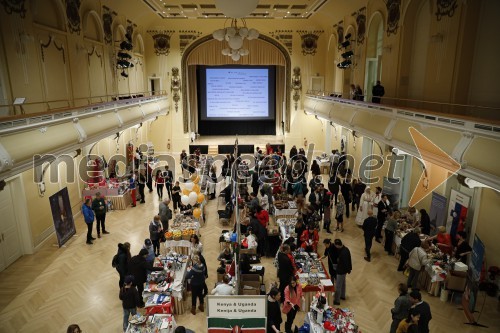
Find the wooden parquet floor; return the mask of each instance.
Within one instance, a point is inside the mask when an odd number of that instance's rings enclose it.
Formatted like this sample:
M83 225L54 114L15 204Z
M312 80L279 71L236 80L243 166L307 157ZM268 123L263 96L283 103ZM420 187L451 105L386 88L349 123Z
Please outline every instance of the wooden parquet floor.
M116 251L118 242L130 242L133 255L137 254L148 235L148 223L158 210L158 198L154 192L147 194L146 203L123 211L113 211L108 214L106 224L111 234L105 235L90 246L85 244L86 227L81 216L76 221L78 235L74 237L61 249L55 247L55 236L45 244L41 250L34 255L24 256L0 274L0 332L64 332L69 324L78 323L84 332L121 332L122 314L121 303L118 298L118 274L111 266L111 260ZM351 251L353 262L353 273L347 277L347 300L341 305L354 311L356 322L364 333L388 332L391 321L390 310L397 295L397 284L405 281L405 277L396 270L397 260L386 255L381 245L374 242L372 262L368 263L363 260L364 255L362 233L351 217L345 224L345 232L329 235L322 231L319 237L341 238ZM500 332L500 321L498 301L486 296L482 315L479 322L491 327L484 329L464 325L465 317L457 304L443 303L438 298L424 294L424 300L430 304L433 317L430 326L432 333L465 332ZM209 269L208 287L213 286L216 278L215 270L218 264L216 258L219 253L219 236L222 229L217 220L217 200L211 200L207 207L206 224L201 230L204 253ZM206 332L206 315L199 312L194 316L188 312L176 317L177 322L197 332ZM270 258L265 258L262 263L266 268L265 282L267 287L276 279L276 271ZM304 311L297 315L295 323L299 325L303 323ZM483 302L482 294L478 302L480 309Z

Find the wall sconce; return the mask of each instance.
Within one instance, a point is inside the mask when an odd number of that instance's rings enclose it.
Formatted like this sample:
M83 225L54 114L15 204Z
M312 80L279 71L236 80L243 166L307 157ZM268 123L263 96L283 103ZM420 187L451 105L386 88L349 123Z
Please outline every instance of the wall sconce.
M444 37L443 34L439 33L435 34L430 37L430 41L434 43L439 43L443 42Z
M180 101L181 81L179 73L179 69L177 67L173 67L172 70L171 87L171 91L173 96L173 100L175 104L175 109L177 113L178 111L178 102Z

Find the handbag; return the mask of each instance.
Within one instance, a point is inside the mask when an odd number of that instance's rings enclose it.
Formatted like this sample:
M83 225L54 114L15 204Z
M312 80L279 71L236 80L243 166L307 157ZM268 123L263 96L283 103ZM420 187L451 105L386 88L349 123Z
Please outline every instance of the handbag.
M407 277L409 276L410 272L410 268L411 267L407 266L404 271L404 275Z

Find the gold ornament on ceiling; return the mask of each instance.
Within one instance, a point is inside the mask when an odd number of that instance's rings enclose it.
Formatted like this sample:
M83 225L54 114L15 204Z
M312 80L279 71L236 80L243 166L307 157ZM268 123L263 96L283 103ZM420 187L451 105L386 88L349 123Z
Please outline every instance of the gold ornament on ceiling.
M302 49L302 54L305 55L310 55L314 56L316 53L317 48L318 44L318 40L319 36L325 31L321 30L309 31L300 30L296 32L301 36L302 41L301 45Z

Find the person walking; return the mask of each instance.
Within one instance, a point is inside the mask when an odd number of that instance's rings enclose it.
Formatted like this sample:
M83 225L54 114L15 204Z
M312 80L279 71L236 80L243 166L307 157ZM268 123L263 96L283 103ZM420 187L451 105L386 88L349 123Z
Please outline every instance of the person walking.
M128 265L130 261L131 257L130 252L130 243L127 242L123 243L118 243L118 250L116 256L116 261L112 263L119 274L119 289L123 286L128 269Z
M172 189L172 198L174 211L177 211L178 208L180 208L181 200L181 190L178 180L177 182L176 180L175 185Z
M86 199L84 204L82 207L82 213L84 217L84 220L87 225L88 230L87 235L87 239L86 243L89 244L93 244L92 240L96 240L95 239L92 235L93 224L94 220L94 213L91 207L91 199Z
M150 222L149 227L150 239L153 244L153 247L155 255L158 256L160 255L160 240L163 232L163 228L161 222L160 215L155 215L153 221Z
M136 172L129 177L129 188L131 196L132 202L132 207L136 207L136 185L137 187Z
M385 240L384 249L389 255L393 255L392 246L393 246L394 236L395 233L397 228L397 222L395 218L394 217L395 213L391 211L389 211L388 217L386 221L385 232Z
M280 304L281 296L279 289L273 286L268 294L267 301L267 328L266 333L280 333L280 327L282 320L280 308Z
M364 231L365 247L366 257L365 255L364 259L369 262L371 261L371 255L370 251L372 246L373 239L376 233L377 223L377 219L373 216L373 212L370 208L367 213L368 217L364 220L362 227Z
M163 172L163 176L165 183L165 185L169 198L172 199L172 183L174 179L173 172L170 170L168 165L165 166L165 171Z
M346 178L341 185L341 186L340 190L345 202L345 212L346 218L349 218L350 212L349 206L350 206L352 195L352 188L350 183L349 183L347 178Z
M161 222L164 232L168 231L169 225L169 220L172 219L172 211L169 207L170 201L170 199L166 198L159 204L159 212L158 214L160 217Z
M381 101L381 96L382 98L385 94L385 90L380 81L378 80L372 90L372 103L380 103Z
M155 177L155 179L154 179L156 184L157 194L160 200L162 199L163 195L163 188L165 183L165 179L163 177L161 170L157 170Z
M105 227L106 210L106 203L104 198L102 197L100 192L97 192L95 198L92 202L92 208L95 214L96 224L97 233L97 237L100 238L100 234L101 228L102 226L102 233L105 234L109 234Z
M161 267L153 267L153 263L146 260L149 251L145 249L141 249L138 255L132 257L128 265L128 274L134 276L134 280L133 285L137 287L138 292L141 297L144 289L144 284L147 280L148 271L161 271L165 268ZM141 303L138 307L144 307L145 305L141 298Z
M287 319L285 323L285 333L292 333L292 325L297 313L300 309L300 305L304 298L302 288L300 284L299 285L294 277L292 279L284 291L285 298L282 311L284 313L287 315Z
M124 284L120 289L119 298L122 302L123 314L123 329L124 333L128 328L129 320L130 315L134 316L137 312L137 306L141 305L141 301L140 296L137 290L133 285L134 277L131 275L125 277Z
M377 243L381 243L382 234L382 230L387 217L387 215L389 208L389 202L387 198L387 195L383 194L377 204L377 218L376 239Z
M140 202L141 204L145 203L145 194L144 190L146 185L147 179L145 175L144 174L144 170L142 170L139 172L138 179L139 192L140 198Z
M391 310L392 320L391 328L390 329L390 333L396 333L396 331L400 322L408 317L408 313L411 306L410 300L408 294L408 287L403 283L398 284L398 290L399 294L398 298L394 301L394 306Z
M199 300L200 305L198 307L201 312L204 312L204 300L203 291L206 284L205 280L206 278L206 267L201 261L199 256L195 255L192 260L193 264L192 269L187 273L186 279L190 280L192 295L192 302L191 313L196 316L196 311L197 297Z
M352 266L351 255L349 249L345 247L340 239L335 239L334 244L338 251L338 260L336 274L336 284L335 288L336 290L334 300L334 305L340 305L340 300L346 300L346 274L350 274L352 270Z
M338 201L338 194L340 190L340 185L341 181L339 177L337 177L336 172L335 172L330 179L328 184L328 188L334 198L334 204L336 205Z
M432 318L431 310L429 304L422 300L421 293L417 290L412 290L409 296L410 301L412 304L412 309L414 309L420 313L420 318L418 322L418 333L429 333L429 323Z

